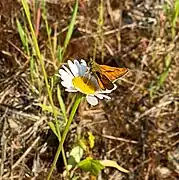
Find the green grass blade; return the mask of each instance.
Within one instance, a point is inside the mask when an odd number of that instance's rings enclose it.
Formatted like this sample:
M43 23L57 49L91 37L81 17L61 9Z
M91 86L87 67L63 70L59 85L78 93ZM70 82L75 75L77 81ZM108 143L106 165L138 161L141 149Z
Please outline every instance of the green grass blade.
M57 90L57 96L60 106L62 113L66 122L68 121L66 113L66 109L63 99L62 99L60 87L58 85Z
M57 133L55 124L53 122L49 122L48 124L50 128L56 136L58 138L59 138L58 133Z
M166 79L168 75L168 71L169 73L168 69L162 73L159 78L158 85L160 88L162 86Z
M34 84L34 76L35 70L34 65L35 67L35 61L32 55L30 58L30 72L32 84Z
M30 21L32 20L29 18L31 18L30 15L30 11L27 3L26 0L21 0L22 4L26 14L26 16L29 22Z
M179 0L176 0L175 2L174 13L173 11L172 25L172 37L174 38L176 34L176 29L175 31L177 19L179 15Z
M104 4L103 0L101 0L99 6L99 11L98 26L98 31L100 39L100 42L97 42L100 44L101 48L101 61L104 62L104 35L103 31L104 21Z
M59 64L62 63L62 54L63 50L61 46L59 45L57 48L57 57Z
M159 77L158 83L157 86L160 87L163 85L169 73L171 62L172 59L170 55L168 55L165 60L165 66L166 64L165 70Z
M78 8L78 0L76 0L75 3L75 4L72 16L71 21L69 25L68 31L65 39L63 48L62 57L63 58L65 52L71 38L73 31L74 27L77 14ZM62 62L62 58L60 61Z
M26 52L27 50L27 43L28 45L26 35L24 30L18 19L16 19L17 28L21 41L23 46L25 50Z
M174 15L173 22L175 25L179 14L179 0L176 0L175 5L174 13L175 11Z

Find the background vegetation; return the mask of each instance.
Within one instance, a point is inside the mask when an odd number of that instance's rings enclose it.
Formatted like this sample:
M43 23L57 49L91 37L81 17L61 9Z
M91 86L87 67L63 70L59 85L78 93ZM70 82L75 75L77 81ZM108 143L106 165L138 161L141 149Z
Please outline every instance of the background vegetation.
M0 133L1 140L0 149L0 178L5 179L51 179L65 179L69 178L78 179L107 179L111 180L134 179L154 179L161 180L165 179L175 180L179 178L179 75L179 21L178 17L179 9L179 1L168 0L164 1L153 0L149 1L131 0L124 1L112 0L80 0L75 2L71 0L36 1L1 0L0 5ZM96 61L101 64L105 64L117 67L129 67L129 73L117 82L118 88L110 95L113 99L106 101L100 101L99 105L91 107L84 99L77 108L77 104L81 101L72 94L65 92L58 79L55 75L60 67L69 59L84 59L88 62L91 57L95 57ZM65 124L73 120L66 138L63 138ZM112 160L113 164L108 162L109 168L105 168L98 163L105 159ZM97 168L92 167L84 169L85 159ZM62 153L58 159L59 142L65 140L61 147ZM121 166L118 166L113 162L117 162Z

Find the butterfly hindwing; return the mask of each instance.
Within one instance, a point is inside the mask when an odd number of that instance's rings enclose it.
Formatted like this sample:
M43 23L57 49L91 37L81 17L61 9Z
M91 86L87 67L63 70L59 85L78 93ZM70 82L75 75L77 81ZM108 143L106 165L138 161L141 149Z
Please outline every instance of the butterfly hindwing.
M98 83L101 88L101 89L105 90L106 89L110 90L114 88L114 86L112 82L103 74L98 72L96 72Z

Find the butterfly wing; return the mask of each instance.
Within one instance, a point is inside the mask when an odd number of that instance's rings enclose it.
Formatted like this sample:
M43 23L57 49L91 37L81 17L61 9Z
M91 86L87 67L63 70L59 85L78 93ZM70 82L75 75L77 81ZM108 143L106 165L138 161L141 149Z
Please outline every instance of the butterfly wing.
M109 90L113 89L114 87L113 83L104 75L102 73L96 72L97 80L99 85L102 90L108 89Z
M105 65L100 65L101 73L102 74L105 76L106 76L107 79L113 82L114 81L121 77L128 72L128 69L126 68L118 68Z

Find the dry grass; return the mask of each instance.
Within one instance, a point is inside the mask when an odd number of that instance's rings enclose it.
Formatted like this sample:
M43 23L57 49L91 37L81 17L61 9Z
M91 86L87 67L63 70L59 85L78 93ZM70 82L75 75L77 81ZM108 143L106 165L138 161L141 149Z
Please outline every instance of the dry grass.
M124 179L147 180L151 179L162 180L177 180L179 176L179 73L179 61L178 20L176 24L176 35L172 38L171 29L171 18L164 11L164 4L154 1L125 1L109 0L105 1L103 32L104 48L100 45L101 40L96 31L98 15L97 9L98 4L95 0L87 1L80 0L79 11L76 22L76 30L66 52L64 59L82 58L86 59L92 57L95 40L97 44L97 50L96 61L101 63L101 52L103 53L105 65L128 67L130 71L125 77L118 82L118 89L112 93L112 101L101 101L97 107L91 107L85 102L81 103L76 117L64 147L67 152L71 149L78 135L85 136L88 130L96 136L95 147L90 153L95 159L111 159L116 161L125 168L129 169L131 173L127 175L111 168L105 169L100 175L99 179L120 180ZM47 91L38 92L32 89L30 75L29 60L23 51L14 19L21 16L19 3L12 0L1 0L0 5L0 127L1 142L0 147L0 178L5 179L45 179L57 148L58 142L55 136L50 130L47 123L54 118L51 113L43 112L37 103L47 101ZM57 32L63 37L62 31L66 29L71 13L72 1L59 3L55 2L47 3L48 20L52 29L58 24ZM50 75L54 73L55 66L50 61L50 54L46 48L47 37L41 26L39 37L39 41L42 52L46 55L46 68ZM61 156L57 164L57 169L54 173L52 179L63 179L64 166ZM67 110L71 107L71 96L62 91ZM75 173L82 179L88 179L93 177L83 172L77 170ZM167 70L167 58L171 58L170 65ZM161 79L164 72L168 73L163 82Z

